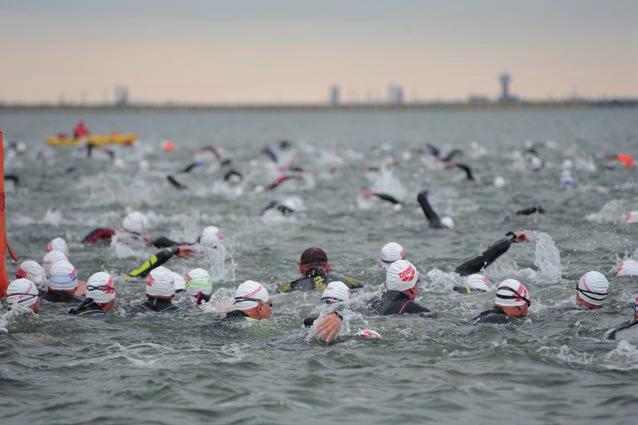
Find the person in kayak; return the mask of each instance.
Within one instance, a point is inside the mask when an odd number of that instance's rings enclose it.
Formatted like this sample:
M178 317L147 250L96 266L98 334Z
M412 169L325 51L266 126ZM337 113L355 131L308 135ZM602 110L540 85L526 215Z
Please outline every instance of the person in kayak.
M509 249L512 243L518 243L528 241L527 235L522 231L508 232L505 238L497 241L479 255L467 261L456 268L455 272L462 276L478 273L488 266Z
M164 313L176 313L180 311L178 307L172 303L175 294L174 279L173 271L161 266L150 271L146 279L146 299L143 303L136 306L136 312L141 312L145 313L149 312Z
M70 309L68 314L86 317L96 317L103 318L111 311L115 303L116 288L114 280L112 276L105 272L97 272L90 276L87 282L85 298L84 302L78 306Z
M362 283L351 277L331 272L331 267L328 261L327 254L320 248L316 247L312 247L305 250L301 255L298 267L301 277L293 281L283 283L278 286L277 291L285 293L300 290L322 292L329 282L337 280L344 282L350 289L357 289L363 287Z
M83 119L80 119L77 123L73 130L73 138L77 140L78 139L88 136L90 133Z
M387 270L386 277L386 291L382 294L380 298L373 300L370 306L370 310L375 313L383 315L391 315L414 314L426 317L431 317L432 313L429 309L421 305L414 301L418 290L419 274L415 266L410 262L406 260L398 260L390 265Z
M489 323L502 324L511 323L513 318L518 318L525 317L531 304L527 288L521 283L514 279L507 279L500 283L497 289L493 308L482 312L471 321L476 324L481 323Z
M453 219L447 216L442 218L441 219L431 206L428 199L428 190L424 190L419 192L417 196L417 200L420 205L431 228L440 229L453 229L455 225Z

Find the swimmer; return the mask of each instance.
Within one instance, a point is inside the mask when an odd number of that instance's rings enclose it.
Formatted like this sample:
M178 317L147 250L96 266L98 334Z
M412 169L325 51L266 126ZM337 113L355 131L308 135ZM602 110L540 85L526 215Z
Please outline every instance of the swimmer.
M391 315L414 314L424 317L431 317L432 313L429 309L421 305L414 301L418 290L419 278L419 273L413 264L406 260L398 260L390 265L387 271L386 278L386 290L379 299L374 300L370 306L372 311L382 315Z
M181 310L171 302L175 294L174 279L173 272L162 266L160 266L150 271L146 279L146 301L135 308L137 312L177 313Z
M464 171L466 176L466 180L473 181L475 180L473 174L472 170L467 164L450 162L446 165L446 169L458 168Z
M272 304L267 289L260 283L248 279L238 286L235 292L233 310L229 311L222 321L251 320L261 320L270 319L272 314Z
M521 283L514 279L507 279L500 283L497 289L493 309L482 312L472 320L474 324L481 323L494 323L498 324L511 323L513 318L518 318L525 317L531 304L527 288Z
M560 183L560 187L563 189L571 189L575 187L576 185L576 181L571 172L569 169L564 169L561 174Z
M483 252L477 256L467 261L456 268L455 272L462 276L465 276L479 272L490 265L494 261L508 250L512 243L518 243L528 241L527 235L523 231L507 232L506 237L496 242Z
M99 242L103 242L110 243L113 237L114 237L119 233L123 241L127 238L138 239L142 238L143 233L148 225L148 220L141 212L134 211L127 214L124 218L120 229L110 228L98 228L93 230L83 238L82 243L85 245L93 245Z
M185 245L176 245L174 246L166 247L156 253L138 267L132 270L128 273L124 275L124 280L128 281L133 278L138 277L146 277L152 270L161 266L175 256L184 259L192 257L195 253L195 251L191 246Z
M47 253L43 258L43 269L46 277L48 275L52 265L59 261L63 260L68 261L68 257L61 251L54 250Z
M280 203L276 201L272 201L260 212L261 217L269 211L277 211L283 216L292 216L295 212L294 206L285 200Z
M340 281L332 281L325 288L321 296L321 301L322 303L331 305L350 301L351 297L351 292L349 287L344 283ZM320 316L315 316L304 319L304 327L311 327L318 318Z
M631 211L625 215L624 222L627 224L633 224L638 223L638 210L634 210L636 211Z
M366 189L361 192L360 196L365 200L369 200L373 197L389 203L394 206L395 210L399 210L403 206L402 202L397 199L393 196L385 193L381 193L375 192L371 190Z
M105 272L97 272L90 276L86 284L86 297L83 303L76 307L70 309L69 314L73 315L91 317L106 317L107 313L111 311L115 303L116 288L114 280L112 276Z
M168 182L173 186L178 189L181 190L189 189L189 187L188 186L184 184L179 182L173 175L167 175L166 177Z
M285 182L289 180L294 180L303 181L304 179L303 175L291 174L286 174L288 175L283 175L279 176L276 180L264 186L263 189L267 191L270 191L275 189L281 185Z
M18 176L14 174L5 174L4 177L5 184L8 180L9 181L13 183L13 190L15 191L18 187L20 180Z
M485 292L490 290L490 282L488 278L483 275L479 274L471 274L466 276L464 280L463 285L459 286L454 286L453 289L455 292L471 294L477 292Z
M443 162L450 162L454 157L455 156L459 154L463 154L461 150L456 148L449 152L446 156L442 157L442 152L436 147L429 143L425 143L428 149L430 154L437 159L441 160Z
M638 326L636 326L638 323L638 296L636 296L634 302L634 315L633 319L622 324L618 327L614 329L609 330L605 335L605 339L611 340L615 340L626 339L631 336L631 337L635 337L638 333Z
M597 271L589 271L581 277L576 287L576 300L578 304L588 309L597 309L601 308L603 303L608 295L609 282L603 274Z
M424 190L419 192L417 196L417 200L421 207L431 228L440 229L453 229L455 226L454 222L452 218L447 216L440 219L438 215L431 206L428 200L428 190Z
M76 269L72 264L65 260L61 260L54 263L50 268L47 279L46 290L42 297L44 300L52 302L79 302L83 300L79 297L84 293L84 284L79 282Z
M64 239L60 237L56 237L47 244L47 251L49 252L55 250L57 250L63 252L67 257L69 256L69 252L67 243Z
M396 242L389 242L382 247L379 254L379 261L384 269L387 271L388 267L395 261L402 260L406 258L406 252L400 244Z
M186 282L184 278L180 275L177 273L173 272L174 282L175 293L177 294L180 293L185 292L186 288Z
M186 292L194 305L200 305L211 300L210 299L212 294L212 281L208 272L201 268L195 268L186 275L184 279Z
M632 258L628 258L620 262L613 270L618 277L634 277L638 276L638 261Z
M9 309L20 307L28 308L34 313L38 313L40 306L40 299L38 289L33 282L25 278L20 278L12 281L7 288L6 299Z
M526 208L514 211L509 214L505 217L505 220L509 220L513 218L515 216L524 216L531 215L536 213L540 214L544 214L546 211L539 205L535 205L537 206L533 206Z
M315 247L306 249L301 255L298 266L301 277L293 281L280 284L276 291L285 293L300 290L322 292L329 282L338 280L343 282L351 289L357 289L363 287L363 284L351 277L338 274L331 272L331 267L328 261L327 254L321 248Z
M17 279L24 278L29 280L34 283L39 291L44 291L46 283L46 276L44 270L40 264L33 260L25 260L20 264L16 270L15 276Z

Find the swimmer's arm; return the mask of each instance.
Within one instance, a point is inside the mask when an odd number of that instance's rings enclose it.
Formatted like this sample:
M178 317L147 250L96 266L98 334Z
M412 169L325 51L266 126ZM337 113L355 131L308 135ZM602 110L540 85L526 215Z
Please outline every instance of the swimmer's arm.
M314 323L318 318L318 316L312 316L314 317L309 317L304 319L304 327L312 327Z
M402 203L399 201L394 197L388 194L382 193L376 193L375 191L374 196L375 196L380 199L391 203L395 205L400 204Z
M178 254L180 247L178 246L174 246L165 248L158 252L143 263L137 268L131 271L124 276L125 280L128 280L133 277L145 277L150 271L159 266L167 262L169 259Z
M429 223L430 227L437 228L441 228L442 226L440 221L440 217L438 215L433 209L430 204L428 198L428 191L427 190L420 192L417 196L417 200L421 207Z
M530 215L537 212L542 215L545 211L539 204L539 206L535 206L524 209L519 210L515 212L515 215Z
M162 236L155 239L151 240L150 244L157 248L162 248L171 247L179 245L187 244L189 243L174 241L166 237Z
M281 284L280 284L277 289L277 292L283 293L287 293L291 291L292 289L292 282L285 282Z
M113 237L116 232L114 228L97 228L92 231L83 238L82 243L86 245L92 245L102 240L109 240Z
M514 241L515 235L510 232L507 236L491 245L487 250L475 257L467 261L456 268L455 272L462 276L471 275L469 274L477 273L481 270L489 265L508 250Z
M358 289L364 287L363 283L349 276L339 276L338 280L340 280L344 282L350 289Z

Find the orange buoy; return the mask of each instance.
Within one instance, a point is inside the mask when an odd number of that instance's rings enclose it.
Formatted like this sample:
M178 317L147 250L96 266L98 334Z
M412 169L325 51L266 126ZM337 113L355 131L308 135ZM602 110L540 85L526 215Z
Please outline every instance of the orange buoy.
M625 153L621 153L617 155L617 157L618 161L622 162L625 167L628 168L633 168L634 166L634 158L629 154Z
M162 149L166 152L174 152L175 150L175 144L173 141L167 140L163 142L162 143Z
M2 178L0 181L0 251L1 255L0 262L0 298L4 298L6 296L6 292L8 285L8 279L6 263L7 243L7 238L5 226L5 201L4 178L4 160L3 156L4 152L4 145L2 128L0 130L0 173Z

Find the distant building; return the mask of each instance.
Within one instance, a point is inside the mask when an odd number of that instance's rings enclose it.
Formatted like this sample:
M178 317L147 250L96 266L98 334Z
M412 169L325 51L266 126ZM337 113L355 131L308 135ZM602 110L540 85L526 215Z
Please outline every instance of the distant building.
M468 96L468 104L478 105L481 104L486 104L490 103L488 96L480 94L472 94Z
M330 92L329 101L330 105L335 106L340 104L340 89L338 85L335 84L330 87Z
M514 103L518 102L518 98L510 94L509 90L509 86L511 79L509 74L504 73L499 76L499 80L501 85L501 95L498 100L499 102L504 103Z
M402 105L404 102L404 92L402 87L398 85L388 85L388 103L396 105Z
M129 94L128 87L126 86L116 86L115 89L115 106L118 107L123 107L128 105L129 99Z

